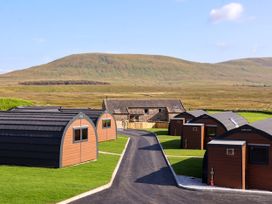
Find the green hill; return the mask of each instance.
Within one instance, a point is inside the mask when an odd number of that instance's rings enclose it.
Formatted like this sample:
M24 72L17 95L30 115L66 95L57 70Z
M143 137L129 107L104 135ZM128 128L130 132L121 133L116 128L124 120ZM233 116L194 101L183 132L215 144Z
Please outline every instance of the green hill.
M86 80L108 82L112 84L139 85L137 84L152 85L181 85L185 83L210 83L250 85L272 85L272 58L243 59L230 61L214 64L192 62L170 57L154 55L118 54L104 54L93 53L89 54L77 54L68 56L51 62L47 64L37 66L0 75L0 79L6 83L15 83L29 81L52 80Z

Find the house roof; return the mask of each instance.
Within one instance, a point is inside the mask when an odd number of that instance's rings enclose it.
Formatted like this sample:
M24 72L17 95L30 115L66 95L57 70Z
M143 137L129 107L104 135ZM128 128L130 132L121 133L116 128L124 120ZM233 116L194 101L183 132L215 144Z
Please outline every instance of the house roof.
M262 131L267 133L272 136L272 118L268 118L270 119L267 119L255 122L251 124L251 126L257 129L262 130Z
M18 136L29 137L58 137L58 138L62 137L65 128L69 122L75 118L79 118L83 116L84 118L84 114L80 113L81 114L62 114L58 113L38 112L0 112L0 136L13 136L20 137Z
M248 124L248 123L245 118L244 118L238 114L231 111L226 111L228 112L221 112L213 114L211 114L207 113L196 118L189 122L193 122L196 121L200 118L204 117L205 115L209 117L213 118L220 122L226 129L228 131L234 129L243 125Z
M96 126L97 121L101 115L105 112L104 110L100 110L86 109L77 109L61 108L60 111L62 113L79 113L81 112L88 116L94 123Z
M222 123L225 127L227 130L231 130L235 128L239 127L243 125L248 124L247 120L238 114L231 111L227 111L229 112L222 112L214 114L209 115Z
M106 110L112 113L116 113L118 114L123 113L128 114L128 108L166 108L168 112L175 113L180 113L184 111L186 111L185 110L180 100L174 99L148 99L142 100L144 99L139 100L133 99L126 100L110 99L105 99L104 102Z
M181 113L174 117L177 118L178 118L182 116L182 114L187 113L195 117L198 117L202 115L208 113L206 111L202 110L194 110L192 111L188 111Z
M246 142L247 141L232 140L219 140L215 139L213 140L212 140L207 144L212 145L236 145L241 146L245 144Z

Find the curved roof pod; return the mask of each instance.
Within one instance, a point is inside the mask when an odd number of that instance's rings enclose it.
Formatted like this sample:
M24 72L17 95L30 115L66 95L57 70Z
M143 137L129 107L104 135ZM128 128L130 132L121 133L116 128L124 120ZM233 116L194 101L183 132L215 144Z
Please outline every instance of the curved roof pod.
M113 115L108 112L104 110L97 109L83 108L65 108L54 106L26 106L24 107L18 107L11 110L11 112L15 112L14 113L19 115L22 113L32 115L32 113L38 114L49 113L51 114L51 117L65 117L65 115L78 114L79 112L83 112L84 113L92 120L95 125L97 129L98 139L99 143L101 141L113 140L117 138L117 128L116 121ZM103 120L107 120L105 119L110 119L111 121L109 126L109 122L105 128L103 125Z
M51 167L62 167L63 146L63 142L67 135L67 129L74 128L70 125L74 122L81 123L80 121L83 121L88 124L88 131L94 142L93 148L95 148L95 160L97 156L97 137L94 124L84 113L75 114L57 115L52 117L51 113L31 113L31 115L23 113L19 114L14 114L14 112L0 112L0 163L4 164L21 165ZM65 147L69 149L69 146Z
M255 133L259 135L261 135L271 140L272 140L272 118L270 118L268 119L262 120L255 122L251 124L246 124L234 129L233 129L218 137L215 139L226 139L224 138L235 133Z
M221 124L225 129L227 131L228 131L246 124L248 124L248 123L245 118L244 118L238 114L230 111L226 112L222 112L214 114L210 114L206 113L207 114L202 115L191 120L189 123L193 123L199 120L200 119L209 118L214 120Z
M95 124L98 137L98 141L100 142L104 141L113 140L117 138L117 126L116 121L113 115L108 112L103 110L83 109L63 109L63 108L59 110L63 113L76 113L79 111L81 111L85 113L94 123Z

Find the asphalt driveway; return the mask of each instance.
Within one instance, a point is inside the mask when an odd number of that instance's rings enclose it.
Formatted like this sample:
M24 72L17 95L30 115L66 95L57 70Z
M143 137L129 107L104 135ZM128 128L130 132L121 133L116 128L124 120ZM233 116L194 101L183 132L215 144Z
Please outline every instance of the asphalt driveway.
M216 192L203 192L186 190L176 187L175 181L164 159L158 143L155 137L151 134L144 131L128 130L122 133L131 136L131 139L118 172L111 188L73 202L78 204L83 203L102 204L108 204L151 203L158 204L191 203L189 204L200 203L264 203L271 203L272 196L264 195L253 195L236 193Z

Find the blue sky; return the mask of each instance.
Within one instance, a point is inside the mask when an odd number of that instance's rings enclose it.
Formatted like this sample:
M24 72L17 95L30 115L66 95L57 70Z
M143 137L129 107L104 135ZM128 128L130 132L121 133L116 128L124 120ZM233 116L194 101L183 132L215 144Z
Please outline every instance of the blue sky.
M242 1L212 0L90 0L24 0L0 0L0 73L20 68L24 68L35 65L45 63L70 54L90 52L129 53L158 54L172 56L188 60L203 62L217 62L236 58L268 56L272 57L272 0L246 0Z

